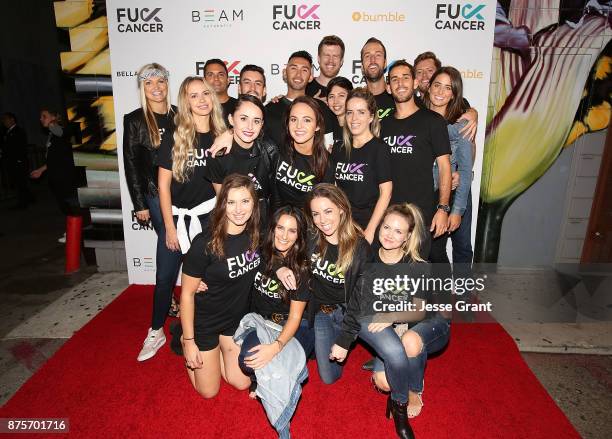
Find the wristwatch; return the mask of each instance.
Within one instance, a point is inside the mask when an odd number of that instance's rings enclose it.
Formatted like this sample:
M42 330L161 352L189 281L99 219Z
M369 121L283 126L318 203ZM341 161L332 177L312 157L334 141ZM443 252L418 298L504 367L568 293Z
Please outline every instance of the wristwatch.
M442 204L438 204L436 207L436 209L442 210L448 214L450 211L451 210L449 205Z

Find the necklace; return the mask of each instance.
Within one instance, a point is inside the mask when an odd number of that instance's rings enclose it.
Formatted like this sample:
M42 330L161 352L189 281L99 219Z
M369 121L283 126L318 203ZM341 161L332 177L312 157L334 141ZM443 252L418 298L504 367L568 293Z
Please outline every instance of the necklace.
M382 262L383 262L386 264L392 265L397 263L401 261L402 257L402 256L401 252L399 258L395 257L393 260L385 259L384 254L383 248L381 247L378 252L380 258Z

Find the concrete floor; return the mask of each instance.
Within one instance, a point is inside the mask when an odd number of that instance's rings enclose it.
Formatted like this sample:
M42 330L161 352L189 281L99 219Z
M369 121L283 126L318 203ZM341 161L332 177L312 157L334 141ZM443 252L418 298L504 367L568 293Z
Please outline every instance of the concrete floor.
M3 305L0 310L0 403L4 404L33 373L68 339L128 285L126 273L96 273L95 267L83 267L80 272L68 276L63 274L63 245L56 240L64 231L63 218L42 185L36 189L38 202L25 211L9 210L5 202L0 204L0 245L4 251L0 253L0 295ZM546 389L584 438L612 438L612 371L612 332L608 322L593 326L583 322L534 322L527 324L508 319L504 324L522 351L537 351L522 353L524 359ZM534 272L520 275L520 286L515 282L510 282L514 287L510 294L515 300L540 289L533 286L545 282L545 274ZM28 249L22 252L6 251L11 249ZM525 395L525 404L529 404L529 395ZM602 355L583 354L584 352L606 354ZM575 354L562 352L580 352Z

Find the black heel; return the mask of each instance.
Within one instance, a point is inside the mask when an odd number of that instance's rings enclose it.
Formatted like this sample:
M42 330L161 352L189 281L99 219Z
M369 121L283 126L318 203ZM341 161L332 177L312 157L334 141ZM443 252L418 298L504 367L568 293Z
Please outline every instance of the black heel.
M387 398L386 409L386 417L387 419L391 419L391 400L390 395L388 399Z
M387 401L387 413L391 412L393 417L395 428L397 434L400 439L415 439L414 433L408 421L407 410L407 403L401 403L397 401L391 399L390 395Z

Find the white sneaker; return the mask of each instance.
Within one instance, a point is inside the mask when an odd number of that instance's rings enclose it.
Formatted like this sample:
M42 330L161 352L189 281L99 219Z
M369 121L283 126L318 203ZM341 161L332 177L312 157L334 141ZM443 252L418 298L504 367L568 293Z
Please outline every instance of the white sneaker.
M164 344L166 342L166 338L163 331L163 328L156 330L149 328L147 336L143 344L143 346L138 356L137 360L142 362L153 357L157 352Z

